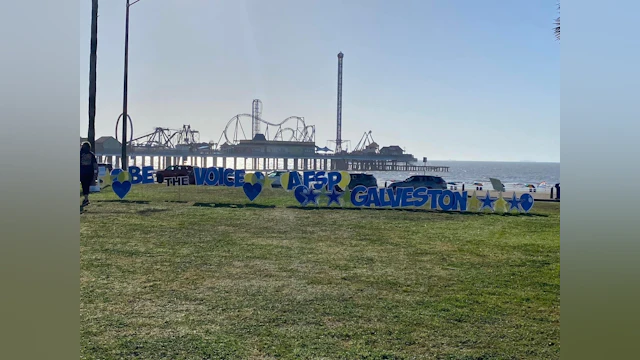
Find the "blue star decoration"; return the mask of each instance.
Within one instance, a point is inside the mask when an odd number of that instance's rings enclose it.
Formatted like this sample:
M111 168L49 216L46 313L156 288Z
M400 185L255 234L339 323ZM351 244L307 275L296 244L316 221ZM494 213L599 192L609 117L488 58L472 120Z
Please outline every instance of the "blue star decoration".
M320 205L318 203L318 198L319 192L312 187L310 187L306 196L306 200L307 198L306 204L313 203L316 205Z
M513 194L511 198L507 201L509 205L509 210L507 211L511 211L515 209L516 211L520 211L520 201L517 197L514 191Z
M481 203L482 204L479 210L484 210L482 209L488 208L494 211L494 202L498 199L490 197L490 194L488 190L485 197L484 198L478 197L478 199Z
M331 206L331 204L335 202L339 207L341 205L340 201L340 197L344 195L344 193L342 192L337 192L335 188L329 193L325 193L326 197L327 195L328 201L327 206Z

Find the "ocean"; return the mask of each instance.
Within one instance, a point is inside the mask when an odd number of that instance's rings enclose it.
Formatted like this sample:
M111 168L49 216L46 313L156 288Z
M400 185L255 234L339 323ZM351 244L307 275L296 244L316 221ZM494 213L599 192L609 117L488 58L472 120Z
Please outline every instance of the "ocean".
M469 184L476 182L482 182L488 189L492 189L488 178L496 178L502 181L506 188L515 190L519 188L523 188L527 184L532 184L538 187L543 184L540 190L545 190L544 182L547 189L560 182L560 163L522 162L487 162L465 161L429 161L426 165L439 166L450 166L449 172L431 173L427 172L428 175L433 175L440 176L448 182L455 182ZM383 186L385 182L403 180L412 175L424 174L416 172L370 172L375 176L378 181L379 185ZM416 163L416 165L423 165L423 163Z

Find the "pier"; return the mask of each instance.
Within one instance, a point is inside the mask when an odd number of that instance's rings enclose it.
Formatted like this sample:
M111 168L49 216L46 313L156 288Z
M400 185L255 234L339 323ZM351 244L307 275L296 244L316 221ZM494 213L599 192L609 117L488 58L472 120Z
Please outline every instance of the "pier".
M280 154L271 154L267 156L260 154L248 154L243 152L181 149L158 149L135 147L130 147L127 166L153 166L157 169L163 169L172 165L186 165L202 167L226 167L251 171L273 171L280 170L289 171L322 170L353 171L357 172L378 171L435 172L448 172L450 167L442 166L414 165L415 160L412 156L402 155L358 155L349 153L339 154L320 154L316 153L304 155ZM111 164L115 167L121 167L121 155L116 151L95 151L99 162Z

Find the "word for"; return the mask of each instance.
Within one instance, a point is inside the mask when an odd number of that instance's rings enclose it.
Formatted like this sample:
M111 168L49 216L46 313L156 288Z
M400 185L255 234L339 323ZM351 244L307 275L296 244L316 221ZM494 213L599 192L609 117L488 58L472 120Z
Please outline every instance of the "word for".
M300 186L304 186L310 189L320 189L326 186L328 189L332 189L337 185L342 185L344 177L342 172L334 171L330 172L322 171L304 171L301 177L299 173L294 171L281 175L281 180L286 180L286 184L281 181L283 187L288 191L295 190L296 187Z

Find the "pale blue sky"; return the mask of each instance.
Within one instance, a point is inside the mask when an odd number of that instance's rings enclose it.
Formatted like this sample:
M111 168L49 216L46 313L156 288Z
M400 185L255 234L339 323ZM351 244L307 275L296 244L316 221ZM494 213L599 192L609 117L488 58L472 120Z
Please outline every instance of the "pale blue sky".
M133 118L136 137L152 131L155 126L178 128L187 123L201 132L201 141L218 140L227 121L239 113L250 113L254 97L263 101L263 118L276 123L293 114L316 126L316 143L322 147L335 138L336 118L337 52L345 53L343 83L343 140L351 140L352 148L368 129L380 145L399 145L419 158L426 156L432 160L560 161L559 63L560 47L552 32L557 1L405 1L217 0L142 0L130 8L129 112ZM122 111L123 56L125 0L100 1L98 47L97 136L114 134L115 120ZM81 1L81 134L86 136L91 1Z

